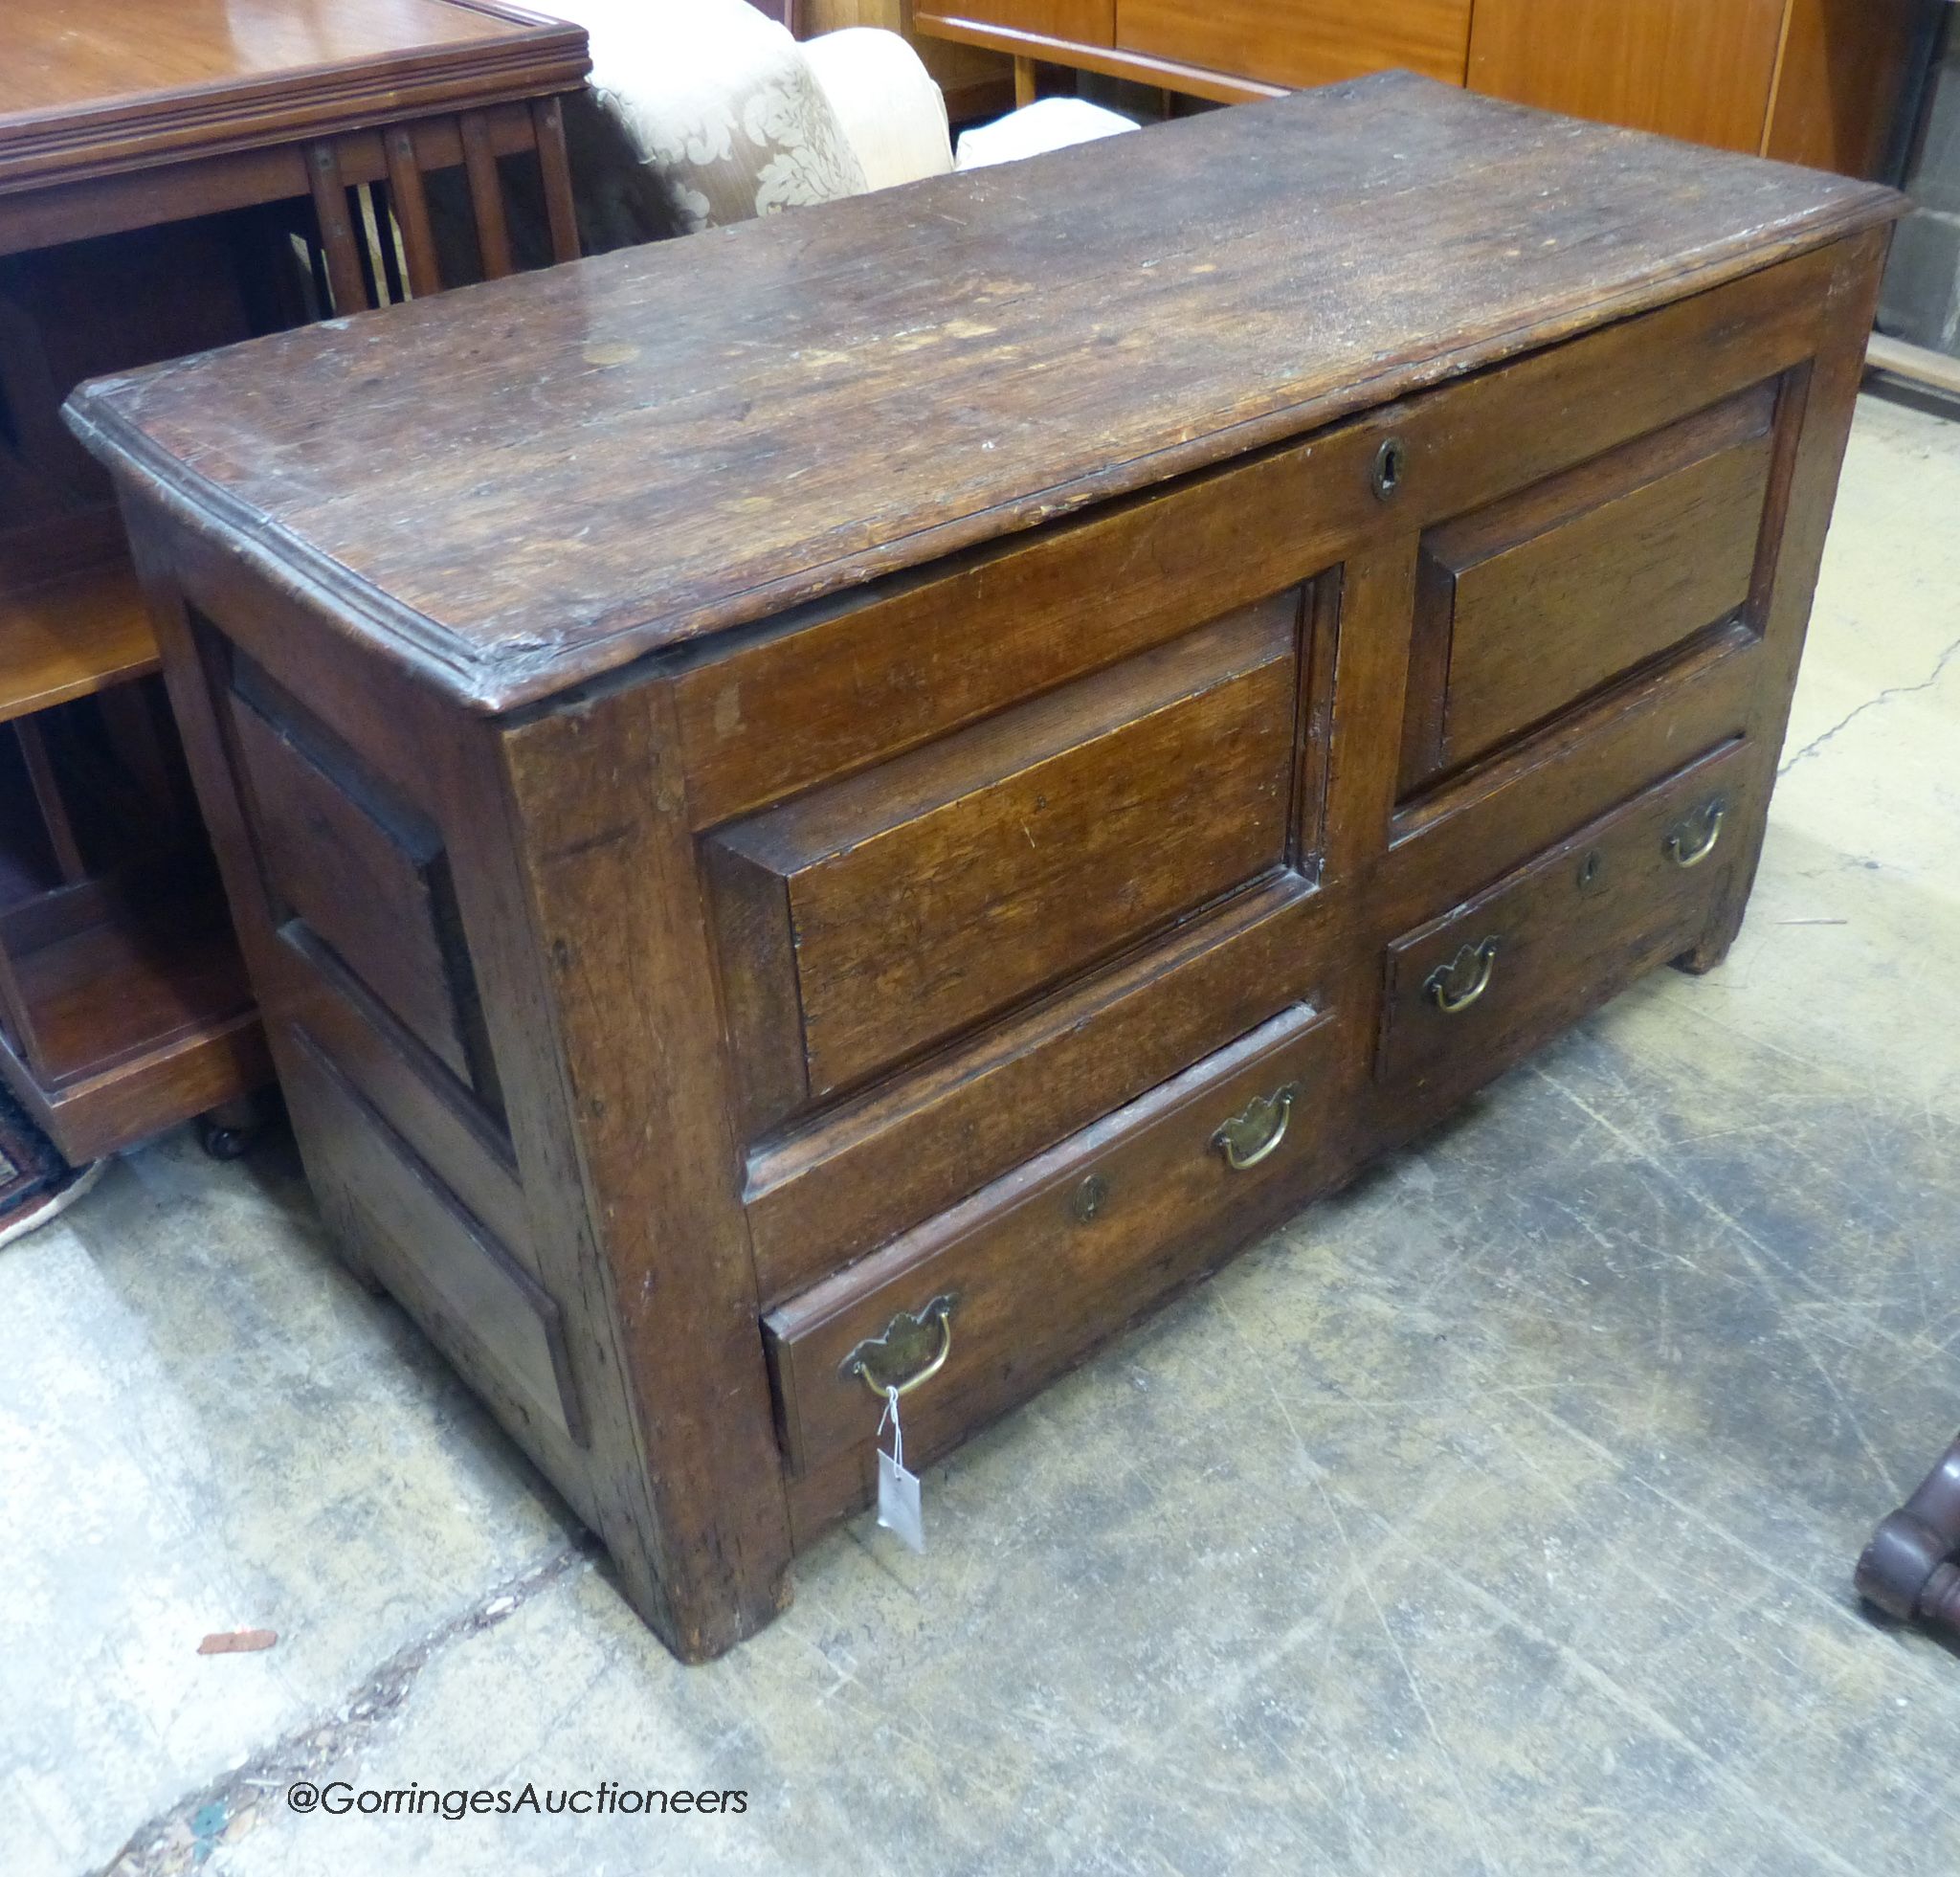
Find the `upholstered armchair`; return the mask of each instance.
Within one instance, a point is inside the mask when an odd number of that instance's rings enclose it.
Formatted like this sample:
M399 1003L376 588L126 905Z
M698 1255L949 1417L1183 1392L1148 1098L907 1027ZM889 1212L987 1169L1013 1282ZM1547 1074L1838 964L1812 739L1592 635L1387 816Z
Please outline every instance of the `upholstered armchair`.
M942 95L911 47L898 34L852 27L799 43L785 25L794 0L556 0L554 11L587 27L594 64L588 89L567 115L585 251L596 252L817 203L1135 128L1128 119L1078 100L1047 100L963 137L955 154Z

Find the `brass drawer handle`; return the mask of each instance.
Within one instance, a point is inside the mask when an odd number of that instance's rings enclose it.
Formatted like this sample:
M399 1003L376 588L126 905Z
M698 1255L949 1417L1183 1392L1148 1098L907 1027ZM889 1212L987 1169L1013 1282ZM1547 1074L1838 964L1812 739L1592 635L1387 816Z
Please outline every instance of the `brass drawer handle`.
M1270 1096L1256 1097L1243 1112L1221 1125L1213 1137L1212 1144L1220 1150L1232 1171L1246 1171L1263 1162L1279 1149L1286 1134L1298 1090L1288 1084Z
M1457 1014L1474 1004L1489 987L1500 944L1499 936L1490 936L1480 943L1463 945L1454 959L1433 971L1424 983L1424 994L1444 1014Z
M902 1310L897 1313L880 1335L859 1343L839 1369L843 1377L858 1376L874 1395L883 1399L893 1388L902 1396L935 1376L948 1360L952 1345L951 1315L958 1297L949 1293L935 1298L916 1315Z
M1713 851L1720 838L1727 805L1725 797L1717 796L1698 808L1670 831L1666 838L1666 851L1675 864L1684 869L1699 865Z

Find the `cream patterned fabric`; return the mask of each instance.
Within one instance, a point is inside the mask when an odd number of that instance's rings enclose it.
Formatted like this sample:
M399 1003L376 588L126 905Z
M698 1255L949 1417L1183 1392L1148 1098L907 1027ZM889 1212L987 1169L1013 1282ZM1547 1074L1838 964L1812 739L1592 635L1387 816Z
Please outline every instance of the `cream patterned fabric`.
M865 171L805 56L789 33L743 0L554 0L552 11L588 28L593 67L583 108L571 114L568 129L590 250L698 230L862 192L868 188Z
M870 190L889 188L951 171L953 161L945 97L911 45L895 32L862 27L840 29L803 42L802 51L860 163Z

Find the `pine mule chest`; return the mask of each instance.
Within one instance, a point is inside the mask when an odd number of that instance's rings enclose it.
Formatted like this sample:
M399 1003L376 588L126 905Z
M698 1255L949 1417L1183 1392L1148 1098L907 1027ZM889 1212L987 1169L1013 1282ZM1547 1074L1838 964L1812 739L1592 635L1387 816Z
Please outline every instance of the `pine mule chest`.
M904 1383L909 1457L929 1459L1656 965L1713 966L1735 935L1749 889L1896 196L1872 186L1545 115L1392 74L363 315L84 387L69 417L119 480L180 721L312 1185L352 1264L402 1301L608 1547L635 1607L683 1659L719 1653L783 1606L793 1552L869 1497L882 1385Z

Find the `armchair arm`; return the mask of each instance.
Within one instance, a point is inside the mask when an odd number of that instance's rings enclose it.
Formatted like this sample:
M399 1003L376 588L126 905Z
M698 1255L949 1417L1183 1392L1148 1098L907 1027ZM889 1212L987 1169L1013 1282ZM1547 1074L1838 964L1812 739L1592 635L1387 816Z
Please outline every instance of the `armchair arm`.
M911 46L900 34L880 29L857 27L839 30L804 42L801 49L861 166L869 188L876 190L947 172L954 167L944 97Z

